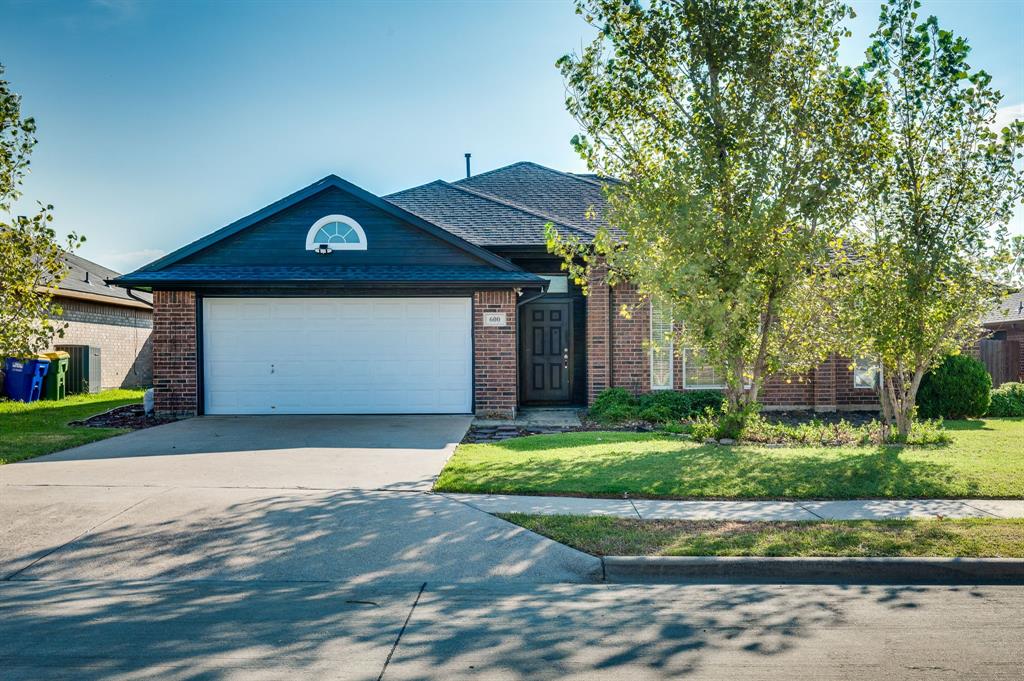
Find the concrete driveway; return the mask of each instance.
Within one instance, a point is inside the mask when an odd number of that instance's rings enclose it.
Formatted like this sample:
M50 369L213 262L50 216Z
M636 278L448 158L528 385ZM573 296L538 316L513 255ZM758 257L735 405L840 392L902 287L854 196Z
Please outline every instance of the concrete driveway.
M598 568L596 559L540 537L456 501L427 492L469 425L469 416L269 417L203 417L153 428L0 468L0 579L92 580L191 579L300 581L343 580L358 584L380 581L453 582L499 579L586 582Z
M386 489L427 491L468 428L470 416L217 416L191 419L144 430L0 468L0 484L134 486L241 487L324 489Z

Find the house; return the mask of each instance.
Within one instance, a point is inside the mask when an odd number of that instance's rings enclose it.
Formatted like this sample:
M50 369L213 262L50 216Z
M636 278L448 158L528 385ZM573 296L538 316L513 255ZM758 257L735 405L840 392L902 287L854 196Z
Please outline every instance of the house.
M974 350L989 371L996 387L1007 381L1024 381L1024 290L1009 295L982 318L982 326L990 332L987 338L980 341Z
M380 197L332 175L113 282L122 286L154 291L154 383L157 411L176 414L327 413L470 413L510 416L521 406L586 404L608 386L635 390L721 388L721 372L702 361L700 352L654 353L648 345L653 331L669 322L630 286L594 283L587 297L562 271L560 261L546 251L546 224L588 241L605 220L601 179L522 162L453 182L438 181ZM803 380L772 379L766 387L765 402L774 407L832 409L878 408L870 367L851 368L850 362L835 357ZM623 305L634 309L628 319L617 313Z
M61 281L53 299L63 309L59 319L66 323L63 337L55 337L50 345L84 345L100 349L101 388L139 387L150 386L152 379L151 342L150 338L153 320L152 297L151 293L132 291L108 284L108 280L117 277L118 273L74 254L68 253L63 255L67 268L67 276Z

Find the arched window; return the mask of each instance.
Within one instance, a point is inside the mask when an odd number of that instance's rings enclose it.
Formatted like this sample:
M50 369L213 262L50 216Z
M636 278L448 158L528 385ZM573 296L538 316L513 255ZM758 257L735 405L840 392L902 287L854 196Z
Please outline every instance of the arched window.
M332 250L367 250L367 241L365 233L361 226L353 219L343 215L329 215L318 220L309 230L306 240L306 250L316 250L321 246L326 246Z

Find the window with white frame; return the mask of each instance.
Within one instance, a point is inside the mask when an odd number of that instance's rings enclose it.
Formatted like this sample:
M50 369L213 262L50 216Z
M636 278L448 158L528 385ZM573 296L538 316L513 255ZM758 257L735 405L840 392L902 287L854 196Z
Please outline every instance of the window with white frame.
M367 250L366 234L361 226L350 217L342 215L328 215L317 221L308 231L306 241L306 250L322 252L328 252L338 250Z
M881 369L877 361L870 358L859 357L854 359L854 388L859 389L874 389L878 387L880 381Z
M709 363L706 357L706 351L694 348L685 348L683 352L683 387L690 389L723 389L726 384L724 367L717 366Z
M668 390L673 388L673 329L671 307L660 301L652 300L650 308L650 382L652 390Z

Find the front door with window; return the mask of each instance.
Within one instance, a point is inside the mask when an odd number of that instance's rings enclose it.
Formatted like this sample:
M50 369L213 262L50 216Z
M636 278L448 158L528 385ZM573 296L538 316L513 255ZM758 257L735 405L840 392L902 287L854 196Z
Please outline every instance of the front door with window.
M520 330L521 384L523 388L523 401L530 403L547 403L568 402L571 398L571 369L572 365L571 312L570 301L540 302L524 305L520 315L522 321Z

